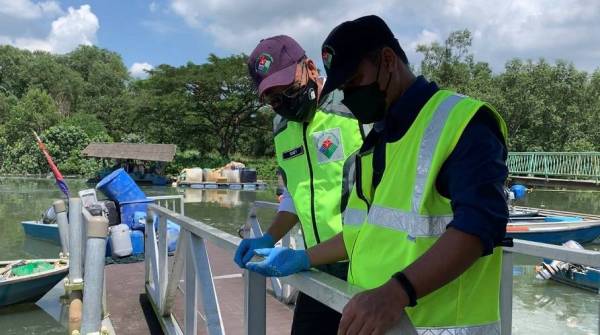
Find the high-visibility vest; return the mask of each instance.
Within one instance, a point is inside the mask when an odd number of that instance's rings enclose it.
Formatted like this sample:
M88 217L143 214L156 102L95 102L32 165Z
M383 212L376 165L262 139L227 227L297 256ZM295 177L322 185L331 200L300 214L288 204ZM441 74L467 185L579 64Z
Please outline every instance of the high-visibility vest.
M395 142L385 144L385 168L380 184L373 190L372 151L361 153L357 159L357 180L344 215L344 241L350 260L348 281L367 289L378 287L388 281L393 274L404 269L426 252L445 231L453 216L450 200L439 193L436 188L436 180L442 166L453 150L471 119L483 106L493 114L506 141L507 129L503 120L493 107L483 102L445 90L440 90L425 104L404 136ZM500 334L499 293L501 273L501 248L495 248L492 254L478 259L467 271L451 282L419 300L417 306L405 310L421 334Z
M347 203L353 183L355 157L362 144L364 135L362 127L347 108L340 103L340 92L334 91L328 95L318 108L312 120L307 123L289 121L277 116L274 122L275 147L278 164L287 189L291 196L300 221L306 248L329 239L342 231L341 215Z

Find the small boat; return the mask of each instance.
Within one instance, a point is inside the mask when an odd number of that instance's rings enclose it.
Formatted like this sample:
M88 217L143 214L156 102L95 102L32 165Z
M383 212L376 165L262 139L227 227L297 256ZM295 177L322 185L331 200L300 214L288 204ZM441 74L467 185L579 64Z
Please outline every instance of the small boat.
M60 245L60 237L58 228L58 224L47 224L40 221L22 221L21 224L26 236L37 239L52 242L53 244Z
M546 260L536 267L536 277L539 279L552 280L575 287L592 291L597 293L600 292L600 269L598 268L554 260ZM579 244L572 240L562 244L566 247L574 249L585 249Z
M592 242L600 236L600 216L587 214L523 207L511 206L509 222L507 228L507 236L512 238L552 244L562 244L570 240L573 240L583 244Z
M68 260L62 259L35 259L32 260L0 261L0 307L26 302L34 302L43 296L68 274Z

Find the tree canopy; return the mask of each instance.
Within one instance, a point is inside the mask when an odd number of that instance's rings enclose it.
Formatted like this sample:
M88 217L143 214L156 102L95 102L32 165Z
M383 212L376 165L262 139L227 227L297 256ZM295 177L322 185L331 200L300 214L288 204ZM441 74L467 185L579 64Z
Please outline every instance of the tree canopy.
M31 134L33 129L42 135L63 173L89 175L100 167L100 163L80 156L80 150L92 141L115 141L177 144L179 152L169 171L174 172L181 167L217 165L231 158L241 158L254 162L267 161L273 166L272 112L262 107L247 73L245 54L220 57L211 54L203 64L188 63L178 67L162 64L150 71L148 78L138 80L131 78L120 54L93 46L81 46L72 52L62 55L22 50L9 46L0 46L0 173L39 173L49 171L42 157L37 150ZM493 71L488 63L476 60L471 51L472 36L468 30L452 32L444 42L418 46L417 51L424 56L417 72L444 87L489 102L505 117L509 130L509 149L513 151L600 151L600 69L590 74L578 69L569 61L548 62L542 58L535 60L512 59L507 61L502 71Z

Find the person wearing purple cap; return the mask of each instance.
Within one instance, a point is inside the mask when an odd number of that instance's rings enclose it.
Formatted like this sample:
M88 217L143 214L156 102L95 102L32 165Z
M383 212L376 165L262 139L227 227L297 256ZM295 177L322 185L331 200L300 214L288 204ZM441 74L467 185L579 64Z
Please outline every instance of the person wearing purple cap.
M341 104L341 91L332 91L322 94L325 79L320 77L315 63L307 57L302 47L292 37L280 35L262 40L248 58L249 73L255 84L261 101L271 106L277 115L274 121L274 136L276 157L285 186L277 215L267 232L261 238L243 239L235 254L234 260L240 267L250 269L257 265L249 260L266 248L270 248L296 224L300 221L305 247L312 247L342 232L342 213L346 206L354 178L354 168L355 156L362 144L365 132L361 125L347 108ZM291 334L336 334L341 314L300 292L296 302ZM347 275L348 262L340 262L335 264L319 266L318 269L345 280ZM308 269L310 265L306 256L298 253L298 257L285 260L280 266L292 266Z
M368 290L353 297L344 308L338 334L385 334L406 313L420 334L453 334L476 335L500 334L500 314L499 307L502 246L511 244L505 238L508 213L503 188L508 172L505 162L507 155L507 128L500 114L488 103L441 88L434 83L412 73L405 53L385 22L377 16L366 16L337 25L322 45L323 60L328 77L323 94L339 88L345 93L343 102L361 123L375 122L374 129L367 137L357 157L356 183L344 214L343 233L305 251L277 248L260 251L267 259L251 269L267 275L288 274L304 270L306 266L283 265L281 260L306 256L312 266L346 259L350 260L348 282Z

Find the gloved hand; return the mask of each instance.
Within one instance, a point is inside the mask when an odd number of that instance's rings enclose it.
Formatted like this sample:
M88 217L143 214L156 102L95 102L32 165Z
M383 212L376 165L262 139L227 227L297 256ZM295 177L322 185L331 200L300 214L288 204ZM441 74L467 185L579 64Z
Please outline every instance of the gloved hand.
M236 251L234 258L234 262L241 268L245 268L245 264L254 256L254 250L262 248L272 248L274 245L273 237L269 233L265 233L262 237L258 238L251 238L242 240Z
M306 250L298 250L286 248L268 248L264 249L258 249L254 250L255 255L266 256L265 260L258 262L249 262L245 265L247 269L261 274L268 277L281 277L307 270L311 267L310 261Z

